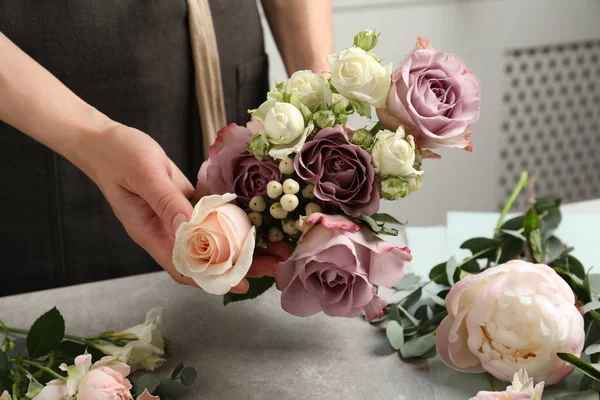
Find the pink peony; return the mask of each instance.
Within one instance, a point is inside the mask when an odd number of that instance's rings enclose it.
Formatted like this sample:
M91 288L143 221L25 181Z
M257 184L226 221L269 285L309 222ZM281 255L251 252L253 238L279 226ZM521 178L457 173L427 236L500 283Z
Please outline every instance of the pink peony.
M293 315L305 317L322 311L330 316L353 317L364 313L369 320L380 316L387 303L377 296L375 285L390 287L398 283L404 274L404 266L412 257L409 249L392 246L374 236L371 232L340 215L332 216L316 213L304 218L303 225L304 234L296 249L288 260L277 265L275 273L278 288L282 291L281 301L283 309Z
M505 391L500 392L496 391L479 391L476 396L471 398L470 400L541 400L544 386L544 382L541 382L534 386L534 382L532 378L529 378L525 369L522 369L513 375L513 380L511 385L507 387Z
M463 60L451 53L438 52L430 46L428 40L419 38L415 49L403 59L391 76L392 82L385 109L378 109L377 113L384 127L393 131L402 124L409 134L413 135L420 148L429 149L441 147L450 147L461 148L470 151L472 146L470 141L471 125L478 120L480 111L480 83L471 70L466 67ZM426 157L431 152L424 152Z
M490 268L481 273L467 277L456 284L446 297L448 315L441 323L436 334L437 351L444 363L454 369L465 372L488 372L500 380L509 381L521 368L525 368L535 381L545 381L547 385L556 383L572 372L573 366L561 360L555 353L564 352L580 356L585 339L583 318L574 304L574 294L566 282L551 267L515 260L506 264Z

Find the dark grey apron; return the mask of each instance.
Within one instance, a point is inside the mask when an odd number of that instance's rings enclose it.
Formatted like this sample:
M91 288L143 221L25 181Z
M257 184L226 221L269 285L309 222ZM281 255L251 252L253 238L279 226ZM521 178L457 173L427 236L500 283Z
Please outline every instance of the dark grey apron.
M197 171L202 161L201 135L194 90L194 72L192 62L185 0L0 0L0 31L87 102L115 120L144 131L155 139L195 185ZM0 122L0 296L160 270L158 264L129 238L99 190L92 181L66 160L14 129ZM210 0L220 55L227 121L243 124L247 121L246 110L260 105L268 88L268 65L263 46L263 36L255 1L245 0Z

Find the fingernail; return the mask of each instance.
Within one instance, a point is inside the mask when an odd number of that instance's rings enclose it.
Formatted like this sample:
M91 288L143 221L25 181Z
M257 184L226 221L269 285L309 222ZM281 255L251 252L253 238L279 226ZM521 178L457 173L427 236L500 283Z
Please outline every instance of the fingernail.
M172 224L173 234L175 234L180 225L188 220L187 216L184 214L177 214L173 219Z

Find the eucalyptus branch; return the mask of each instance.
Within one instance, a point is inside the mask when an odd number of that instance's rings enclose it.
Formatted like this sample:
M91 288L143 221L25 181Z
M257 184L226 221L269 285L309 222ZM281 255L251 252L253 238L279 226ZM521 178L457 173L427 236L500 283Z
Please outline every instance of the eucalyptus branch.
M89 346L93 346L95 345L94 341L96 337L89 338L85 338L78 336L66 334L64 336L65 339L76 341ZM14 333L18 334L27 335L30 330L7 327L0 320L0 324L4 326L6 332Z

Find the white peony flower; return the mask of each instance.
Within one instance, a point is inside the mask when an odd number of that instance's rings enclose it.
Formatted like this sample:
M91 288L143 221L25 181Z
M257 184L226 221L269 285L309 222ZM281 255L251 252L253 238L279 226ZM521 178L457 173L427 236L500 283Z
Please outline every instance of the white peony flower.
M371 55L362 49L357 47L353 47L342 51L339 55L330 55L327 59L331 67L331 82L340 94L352 101L359 102L365 102L378 108L385 108L387 95L389 91L391 83L390 75L392 70L392 63L383 66Z
M309 108L314 110L317 105L322 104L328 106L332 104L332 94L328 82L324 77L309 70L302 70L296 72L287 80L282 84L282 90L288 93L297 94L300 102Z
M404 128L401 126L394 132L387 130L383 130L377 133L375 138L375 142L371 151L374 169L380 177L388 176L403 177L414 175L421 175L424 171L419 171L414 168L416 156L416 148L413 137L405 134Z

